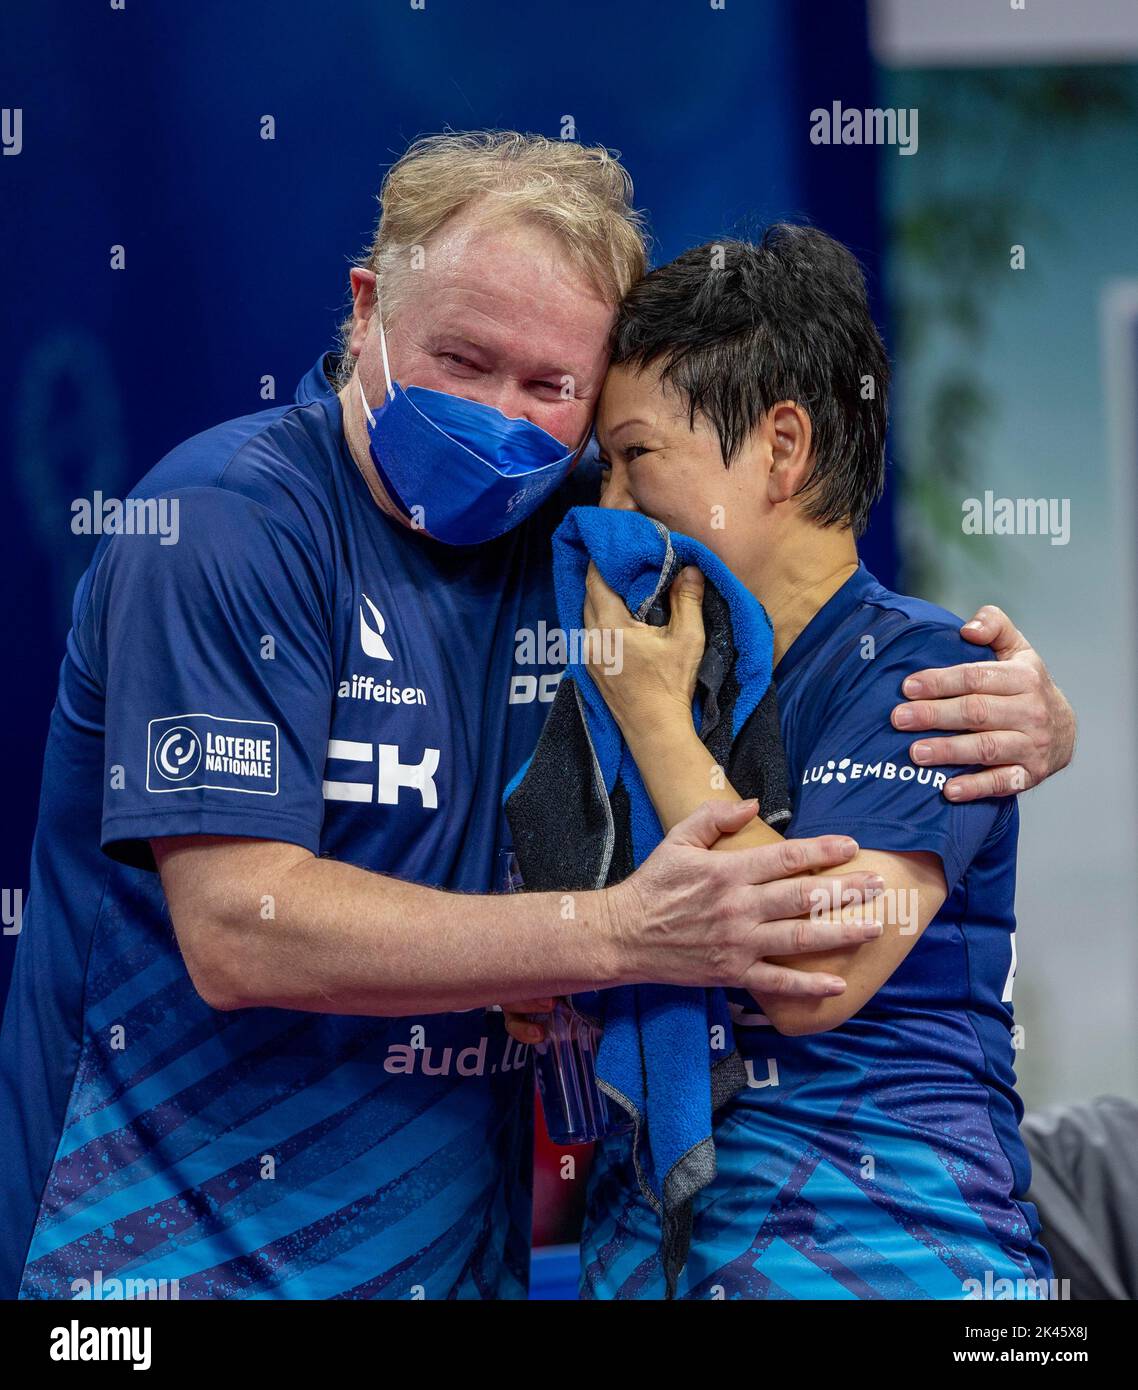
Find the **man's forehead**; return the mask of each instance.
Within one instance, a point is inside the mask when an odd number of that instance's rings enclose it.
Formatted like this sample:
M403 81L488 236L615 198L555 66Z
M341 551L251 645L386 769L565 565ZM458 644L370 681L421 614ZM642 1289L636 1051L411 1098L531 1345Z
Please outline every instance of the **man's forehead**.
M484 333L524 331L535 343L563 340L577 353L594 354L605 346L614 313L584 272L573 263L552 232L515 223L495 226L442 229L435 243L427 247L418 287L421 309L434 320L451 317L455 328Z
M592 341L599 326L606 332L612 317L599 302L565 293L553 286L548 294L513 277L505 276L495 281L479 277L423 280L417 297L424 313L435 319L443 318L478 329L524 325L527 331L537 334L550 328Z
M484 276L489 269L510 269L515 282L537 284L548 281L552 284L564 283L571 259L566 247L552 230L530 219L490 217L475 207L452 217L429 238L424 250L424 269L432 273L442 282ZM585 277L574 270L572 278L581 281L584 293L592 293Z

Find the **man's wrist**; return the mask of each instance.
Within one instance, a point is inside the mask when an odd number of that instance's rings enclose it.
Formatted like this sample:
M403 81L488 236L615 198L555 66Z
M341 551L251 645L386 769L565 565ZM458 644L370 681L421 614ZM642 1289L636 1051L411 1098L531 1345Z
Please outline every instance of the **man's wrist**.
M599 950L596 964L598 989L640 982L645 978L638 971L638 947L644 936L645 912L643 903L631 879L596 892Z

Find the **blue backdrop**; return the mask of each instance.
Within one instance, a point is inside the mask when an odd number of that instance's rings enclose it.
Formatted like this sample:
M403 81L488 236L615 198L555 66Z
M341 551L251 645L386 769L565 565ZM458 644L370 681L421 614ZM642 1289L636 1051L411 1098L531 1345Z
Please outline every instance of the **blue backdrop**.
M331 341L346 304L348 260L371 236L382 169L418 134L445 128L508 127L559 135L570 117L579 140L619 148L635 180L637 204L650 211L656 262L720 234L748 234L775 217L809 218L854 248L867 266L875 295L880 281L876 165L874 148L811 146L809 112L815 106L874 104L861 0L724 0L622 0L618 3L537 4L529 0L269 0L39 1L6 7L0 19L0 104L20 111L20 152L0 157L4 323L0 403L5 508L2 531L4 756L0 888L25 888L44 741L75 583L96 542L71 534L71 503L96 491L119 498L175 442L222 419L264 408L262 377L286 400L304 370ZM896 572L888 498L862 551L886 584ZM0 937L0 990L5 989L15 936ZM275 139L261 138L266 115L275 123Z

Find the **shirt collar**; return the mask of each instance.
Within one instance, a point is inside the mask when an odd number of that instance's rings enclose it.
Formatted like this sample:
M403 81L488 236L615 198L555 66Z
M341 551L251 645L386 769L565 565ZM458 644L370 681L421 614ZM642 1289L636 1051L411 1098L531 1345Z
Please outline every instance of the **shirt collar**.
M323 353L301 380L296 389L296 402L301 405L307 405L317 400L324 399L335 393L331 384L331 373L336 365L333 353Z

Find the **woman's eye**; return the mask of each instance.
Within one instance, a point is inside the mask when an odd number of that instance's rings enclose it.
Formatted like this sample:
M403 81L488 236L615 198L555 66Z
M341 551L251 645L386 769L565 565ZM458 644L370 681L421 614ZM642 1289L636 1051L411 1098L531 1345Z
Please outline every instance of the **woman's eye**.
M631 462L642 455L648 452L645 446L638 444L629 444L623 451L625 456L626 462Z

